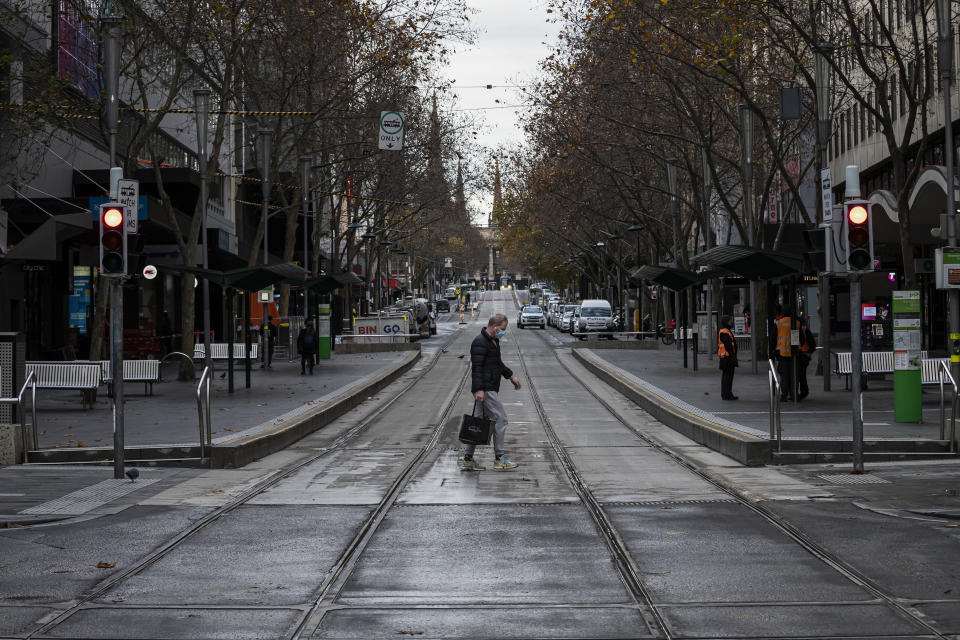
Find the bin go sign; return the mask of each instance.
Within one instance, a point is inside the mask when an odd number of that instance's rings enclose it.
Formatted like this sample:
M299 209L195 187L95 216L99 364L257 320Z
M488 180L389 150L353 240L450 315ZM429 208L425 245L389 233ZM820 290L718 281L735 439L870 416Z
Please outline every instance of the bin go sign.
M404 121L402 116L399 112L389 111L384 111L380 114L378 135L379 139L379 149L384 150L401 150L403 143Z

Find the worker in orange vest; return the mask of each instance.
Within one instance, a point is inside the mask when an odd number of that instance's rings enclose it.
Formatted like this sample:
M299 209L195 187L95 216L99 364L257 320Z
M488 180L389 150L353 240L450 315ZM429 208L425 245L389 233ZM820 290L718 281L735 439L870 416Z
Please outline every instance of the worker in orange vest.
M800 323L800 345L798 351L797 371L798 373L798 400L802 400L809 395L809 390L806 373L806 370L817 347L815 338L809 327L809 319L805 316L801 316Z
M791 342L792 317L784 315L781 305L775 305L776 349L781 387L781 401L793 400L793 364Z
M733 395L732 387L735 369L738 365L736 343L731 330L734 324L732 317L724 316L721 320L718 338L718 351L719 367L721 371L721 400L738 400L737 396Z

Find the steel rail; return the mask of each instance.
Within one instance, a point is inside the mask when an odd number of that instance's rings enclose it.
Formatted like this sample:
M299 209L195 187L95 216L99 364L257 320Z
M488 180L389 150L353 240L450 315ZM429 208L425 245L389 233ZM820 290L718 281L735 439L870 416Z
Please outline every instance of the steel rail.
M281 467L233 499L199 519L194 525L176 534L133 565L105 579L42 625L24 637L28 640L43 636L86 605L104 595L126 580L140 573L153 565L181 546L184 542L202 530L312 463L340 449L370 426L378 422L388 410L433 369L448 346L460 333L455 331L441 346L427 366L391 398L349 430L334 440L331 445Z
M611 555L620 578L634 600L644 607L641 612L652 632L659 632L658 637L663 637L669 640L673 637L666 622L643 583L640 570L636 565L625 543L604 509L588 487L575 464L560 441L545 410L540 396L526 363L518 342L516 342L517 351L535 407L540 417L549 442L572 486L597 526Z
M313 604L297 626L291 637L292 640L300 640L305 634L311 634L320 623L323 616L334 603L357 563L389 511L418 470L425 457L436 447L445 428L447 420L462 392L470 371L470 366L463 366L464 370L453 392L449 394L438 417L437 423L429 439L404 467L391 484L389 488L337 560L321 585Z
M752 501L738 491L717 480L678 454L636 429L614 408L596 393L592 388L576 377L568 365L562 360L554 349L550 349L560 365L590 393L620 424L655 450L668 457L674 462L727 495L736 503L752 511L780 531L813 556L896 611L905 618L918 625L937 638L947 639L952 636L937 631L923 615L914 611L895 597L889 594L875 582L835 554L829 551L793 525L763 506Z

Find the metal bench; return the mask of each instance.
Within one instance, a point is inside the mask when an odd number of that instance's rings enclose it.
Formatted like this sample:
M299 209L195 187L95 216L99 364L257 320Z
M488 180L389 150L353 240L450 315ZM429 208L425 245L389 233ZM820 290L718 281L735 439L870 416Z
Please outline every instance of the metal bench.
M159 381L160 377L159 361L154 359L147 359L143 360L123 360L123 382L144 382L144 395L152 395L152 384ZM100 361L103 382L108 385L110 394L112 397L112 368L110 360Z
M949 369L950 363L950 358L924 358L921 362L921 385L929 385L940 384L941 380L941 363L945 363Z
M211 343L211 358L214 360L225 360L229 359L229 343ZM233 343L233 356L235 360L244 360L244 356L245 344L241 342ZM203 343L194 345L194 359L199 360L204 359L205 351ZM251 343L249 359L254 360L258 359L258 343Z
M894 372L894 356L892 351L885 351L881 352L862 352L861 356L862 368L862 374L885 374ZM852 360L850 352L835 352L836 359L835 374L845 376L845 389L849 389L852 372ZM922 370L925 377L927 362L936 363L936 359L927 359L927 351L921 351ZM929 365L932 376L938 375L935 364ZM940 378L937 378L923 384L933 384L938 382Z
M95 401L97 388L101 382L102 373L100 364L87 362L25 362L25 368L26 376L33 372L39 389L46 389L81 390L82 408L92 408Z

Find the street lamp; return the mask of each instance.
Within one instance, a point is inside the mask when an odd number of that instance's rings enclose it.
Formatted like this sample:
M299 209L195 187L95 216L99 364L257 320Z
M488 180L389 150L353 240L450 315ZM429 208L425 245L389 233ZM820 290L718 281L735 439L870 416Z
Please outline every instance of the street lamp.
M209 245L207 225L207 184L206 180L207 158L207 141L209 114L209 103L210 91L205 88L200 88L193 91L197 130L200 185L202 242L202 266L205 271L209 268ZM210 313L209 280L205 277L202 284L204 363L205 368L212 367L212 362L210 340Z

